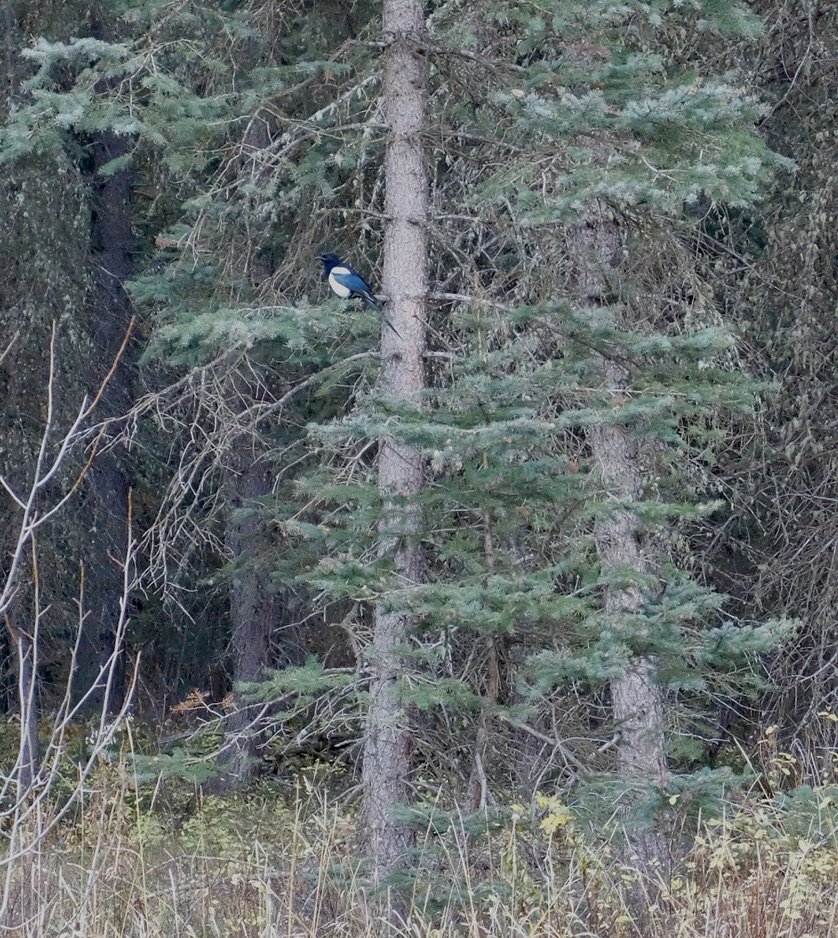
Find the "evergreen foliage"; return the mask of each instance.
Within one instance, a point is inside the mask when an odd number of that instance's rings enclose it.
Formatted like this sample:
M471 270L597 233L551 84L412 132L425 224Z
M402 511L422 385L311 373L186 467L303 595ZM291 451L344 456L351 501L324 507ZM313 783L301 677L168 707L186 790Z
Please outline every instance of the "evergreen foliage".
M325 488L320 476L306 490L343 501L339 550L320 562L312 581L332 593L417 613L423 625L410 648L417 674L405 680L405 695L423 710L435 703L441 716L459 703L510 723L510 706L542 723L566 691L597 693L641 656L655 658L659 682L688 712L669 715L674 753L720 693L751 693L760 683L746 678L756 655L780 639L782 627L733 620L721 597L676 566L688 560L676 531L719 505L706 485L725 412L749 412L756 385L736 369L728 355L733 341L710 304L694 294L675 304L666 292L693 275L682 240L695 224L691 205L750 206L782 160L751 130L763 109L737 85L735 76L704 76L666 61L666 45L655 51L654 36L669 30L706 30L710 23L669 4L630 10L609 4L556 4L550 25L508 7L465 46L481 52L472 60L452 46L461 25L458 7L440 8L432 19L435 75L432 151L448 164L436 170L437 295L430 300L440 362L424 415L381 409L373 392L357 398L354 412L338 422L309 428L323 455L364 451L365 442L389 435L424 448L431 482L422 502L428 525L422 535L430 556L427 586L385 592L387 560L369 560L377 497L357 484L372 477L355 468L350 486ZM644 500L623 505L598 487L586 441L587 429L604 424L619 425L644 442ZM590 226L604 205L620 227L623 256L614 263L606 306L580 302L572 243L577 226ZM600 569L591 538L594 519L625 508L633 512L657 561L654 574ZM636 585L646 597L640 610L616 623L607 620L600 605L604 588ZM486 642L501 659L502 688L485 694ZM627 379L621 388L601 386L602 360L618 362ZM447 91L457 81L472 92L472 104L449 105ZM652 229L665 256L641 257ZM669 282L653 282L663 265ZM452 161L448 141L461 145Z
M427 390L421 411L384 402L379 391L378 316L327 297L315 258L321 250L337 250L379 280L384 222L383 159L389 138L382 111L378 4L273 5L125 0L107 23L78 14L81 30L45 21L19 64L28 71L0 132L5 265L4 304L38 342L50 316L69 320L69 344L81 356L89 348L90 206L85 190L130 169L137 273L126 285L140 318L133 374L143 393L114 423L133 451L142 551L132 652L144 648L143 675L177 697L222 668L235 627L227 600L236 583L255 571L283 597L288 632L272 636L283 651L258 681L237 682L232 690L265 707L265 719L292 750L308 732L357 739L366 709L371 609L416 616L398 685L417 729L417 787L442 785L444 806L468 802L476 775L484 774L483 802L555 783L593 817L626 787L614 774L611 683L648 660L666 702L670 787L648 792L635 813L647 820L686 800L703 812L742 776L713 762L724 739L717 711L764 694L760 660L789 640L794 603L766 602L724 569L730 501L736 504L743 544L775 509L744 482L752 451L730 436L753 433L755 400L769 393L788 349L772 338L771 365L750 376L734 326L743 319L752 341L767 344L753 271L733 290L727 266L767 238L774 265L781 250L763 232L759 202L794 164L756 128L773 114L732 53L759 42L759 18L743 4L548 0L536 6L493 0L435 3L419 43L430 64L430 99L425 142L431 186L431 291L427 301ZM394 583L392 557L378 555L377 450L386 437L422 450L428 486L418 498L428 575L421 585ZM591 439L605 426L632 441L643 493L629 499L604 487ZM648 567L608 566L597 549L597 526L621 514L630 516ZM802 432L773 442L773 464L818 469L824 428L812 430L812 403ZM31 413L31 390L19 390L2 438L4 477L13 478L12 452ZM131 145L90 179L93 141L105 132ZM268 467L273 485L236 503L228 493L250 471ZM608 591L639 591L641 603L617 618L604 609ZM241 552L230 548L229 528L253 521L253 538ZM585 257L604 230L618 247L607 256ZM800 382L813 350L795 345L792 360ZM182 751L162 756L170 775L184 775ZM233 684L225 673L214 689L220 698ZM774 305L778 333L792 328Z

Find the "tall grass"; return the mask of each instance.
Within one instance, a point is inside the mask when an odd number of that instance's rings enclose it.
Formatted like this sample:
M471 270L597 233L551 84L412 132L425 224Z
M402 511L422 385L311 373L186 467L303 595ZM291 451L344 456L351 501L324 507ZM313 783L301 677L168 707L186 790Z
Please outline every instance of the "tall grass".
M103 771L76 814L8 869L10 899L4 924L6 932L26 938L206 938L362 938L390 934L412 938L572 938L623 938L827 938L838 933L838 861L834 837L791 832L788 812L773 803L742 804L730 820L704 824L677 865L638 885L650 896L644 909L631 911L628 895L637 896L639 872L618 860L609 845L581 835L571 815L556 798L543 799L534 816L518 811L479 837L460 824L423 835L411 877L398 885L396 925L385 927L355 852L354 812L320 783L299 784L284 797L266 790L239 797L197 799L192 805L161 807L164 790L140 791L126 772ZM22 844L51 821L44 814L29 820L32 830L17 832Z

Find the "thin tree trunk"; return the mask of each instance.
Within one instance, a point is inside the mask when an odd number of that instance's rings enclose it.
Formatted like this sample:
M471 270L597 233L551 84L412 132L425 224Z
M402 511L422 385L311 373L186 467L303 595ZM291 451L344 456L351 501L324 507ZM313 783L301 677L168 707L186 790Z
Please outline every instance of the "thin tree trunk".
M249 703L236 689L239 684L262 681L267 667L275 663L298 663L299 655L294 645L295 632L284 629L282 642L275 639L287 616L286 596L273 580L270 565L275 547L262 499L272 493L274 478L271 466L262 460L268 448L255 429L240 434L233 439L225 486L226 490L225 541L233 568L229 586L231 670L234 709L226 723L224 744L219 762L221 773L210 787L219 790L244 787L259 774L260 714L264 705ZM270 145L270 130L267 117L256 115L249 123L243 138L238 172L256 185L268 183L267 172L258 155ZM229 390L230 410L238 414L253 408L268 392L259 380L242 373L232 377ZM251 247L236 260L239 275L256 290L268 282L273 268L273 257L264 253L254 255Z
M425 63L415 47L425 25L422 0L385 0L383 14L385 111L390 134L385 162L387 227L385 233L383 287L389 299L387 314L395 329L382 328L382 358L381 397L394 406L420 408L424 386L425 298L427 287L427 235L428 189L421 135L424 129L426 97ZM376 882L406 862L414 839L410 828L398 816L398 810L408 803L413 734L399 683L404 669L403 649L414 626L414 616L401 611L388 611L380 605L375 608L373 643L370 653L371 679L362 773L366 846ZM382 513L379 525L380 553L393 559L395 587L404 588L422 581L424 574L423 554L418 541L422 519L417 497L424 487L424 467L420 450L394 437L381 440L378 468Z
M497 704L500 688L500 673L497 636L490 634L484 638L484 661L485 675L482 679L481 698L481 709L473 753L473 761L466 796L466 806L469 811L485 810L491 798L486 769L486 760L490 738L490 718L489 709ZM483 512L483 534L484 558L488 578L492 575L495 568L495 548L492 530L492 513L487 509ZM483 453L483 467L488 471L489 465L488 455Z
M8 612L5 618L7 632L10 642L16 653L18 676L18 698L20 721L20 740L17 779L18 798L22 798L31 788L38 770L39 758L39 745L37 731L37 704L35 690L34 643L32 637L14 621L14 612Z
M621 506L608 513L595 525L594 536L602 573L619 578L621 571L642 576L652 573L652 566L642 546L637 517L629 507L642 499L641 451L638 442L623 424L605 422L589 429L588 440L604 498ZM657 663L652 656L633 658L624 674L610 682L613 716L620 734L617 749L617 773L634 789L665 784L667 776L664 725L664 694L656 679ZM605 305L608 300L608 275L621 253L619 229L605 207L596 206L588 225L579 227L575 232L574 257L578 265L578 282L582 300L591 305ZM638 586L613 584L605 587L604 614L617 633L622 626L622 621L640 608L644 598ZM653 833L629 830L629 849L642 865L661 856L665 844ZM604 388L614 389L615 400L628 377L621 365L601 358L601 380Z
M637 785L664 785L667 777L665 750L663 693L656 681L656 661L650 657L638 657L633 660L624 674L611 683L613 715L620 733L617 755L619 777ZM589 441L605 497L625 505L641 500L642 489L637 446L621 425L603 424L590 430ZM651 574L652 568L640 545L637 518L631 511L620 508L610 512L595 525L594 535L602 572L608 574L623 570L643 574ZM622 619L636 612L644 600L637 585L610 586L605 590L604 608L607 619L619 630ZM626 381L621 369L607 365L603 368L607 387L619 387Z
M271 551L271 540L265 524L264 509L259 500L272 491L272 475L268 466L260 462L252 440L244 438L238 440L228 481L226 543L233 567L229 588L229 602L231 633L232 678L235 689L238 684L256 682L263 678L265 669L272 661L272 637L282 618L283 606L281 593L273 582L268 564ZM234 688L233 697L234 710L226 724L224 746L220 760L221 773L211 788L220 790L243 787L258 774L260 764L258 756L259 726L253 724L258 718L262 704L249 704Z
M85 509L87 528L85 540L85 617L78 646L73 686L75 700L93 690L85 701L84 711L88 713L120 709L125 690L123 654L114 644L123 590L123 558L128 516L129 481L124 448L112 446L95 458L86 482ZM97 389L119 356L131 322L131 302L123 285L133 272L132 256L133 240L131 206L132 170L126 169L104 176L100 172L111 161L127 154L132 146L131 138L102 130L92 144L92 171L93 205L91 240L94 281L91 307L93 350L88 379L92 389ZM133 392L128 366L123 359L111 375L98 406L97 415L102 418L125 414L132 404ZM108 695L108 660L117 652L111 666L114 670Z

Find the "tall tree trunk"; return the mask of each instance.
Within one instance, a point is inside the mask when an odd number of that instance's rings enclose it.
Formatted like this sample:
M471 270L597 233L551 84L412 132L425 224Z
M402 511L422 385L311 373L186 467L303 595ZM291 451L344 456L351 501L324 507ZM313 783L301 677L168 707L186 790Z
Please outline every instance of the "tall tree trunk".
M624 675L611 683L612 704L621 739L617 748L618 770L621 777L631 782L663 784L667 774L663 725L663 695L655 679L655 660L648 657L634 659ZM637 447L623 426L604 424L591 429L589 441L605 497L609 500L629 505L642 499L642 488ZM651 574L652 568L641 547L636 516L630 510L615 509L596 523L594 534L601 567L604 573L625 570L643 574ZM604 603L606 617L619 628L621 618L637 612L644 599L638 586L627 585L607 588ZM626 380L625 372L607 364L603 369L608 387L619 388Z
M664 786L667 779L664 725L664 696L656 677L657 665L654 657L634 657L623 674L611 682L613 717L619 733L617 749L618 776L637 791L649 786ZM604 494L607 500L629 505L643 496L637 443L622 425L603 424L590 430L589 442ZM620 575L620 570L647 575L653 570L640 542L637 518L630 510L619 508L611 511L595 525L594 536L602 573ZM622 619L638 611L644 599L640 590L636 585L614 586L606 588L604 600L604 615L618 634ZM629 831L629 848L642 865L661 856L664 844L656 834L638 829ZM603 375L606 387L619 388L625 384L626 376L624 370L605 363Z
M622 506L608 513L595 525L594 536L602 572L619 578L621 570L646 576L652 572L652 566L641 542L638 519L629 507L642 499L641 451L637 439L620 423L604 422L589 431L588 440L605 500ZM634 788L664 785L667 777L664 726L664 694L656 679L657 664L654 657L634 657L623 675L610 682L613 716L620 735L617 747L618 775ZM579 227L575 232L574 257L578 265L578 282L582 299L590 305L605 305L608 301L608 275L622 253L618 226L605 207L596 205L588 225ZM604 613L616 632L621 628L621 620L637 611L643 602L642 593L636 585L614 585L605 588ZM629 849L642 865L661 856L663 844L660 838L649 832L629 830ZM625 369L612 361L602 359L600 379L604 388L614 389L615 398L628 379Z
M380 391L383 399L397 407L420 408L424 385L425 299L427 288L427 236L428 188L421 135L425 124L426 90L425 64L416 47L424 27L422 0L385 0L383 13L385 113L390 135L385 161L387 226L385 232L383 286L389 299L387 313L394 329L383 327L381 344L383 363ZM372 673L363 759L363 809L368 851L376 881L406 862L413 839L411 830L398 816L398 810L408 803L412 745L412 733L399 681L404 669L403 649L414 626L414 617L402 611L388 611L379 605L375 608L373 642L369 657ZM381 555L393 558L395 584L403 588L421 582L424 576L423 556L418 540L422 518L417 498L425 483L421 451L394 437L381 440L378 467L382 513L379 525L379 548Z
M76 700L92 690L85 703L84 712L119 709L125 692L123 651L114 647L123 589L123 567L128 519L129 480L125 452L121 447L109 447L94 460L86 482L85 582L84 587L85 617L78 646L73 687ZM133 245L131 204L132 172L129 168L104 176L99 172L111 161L127 154L133 144L130 138L107 131L98 132L92 146L92 174L93 204L91 242L94 279L91 305L93 352L88 381L95 392L119 356L131 321L131 302L123 285L133 272L131 253ZM97 409L99 419L125 414L132 404L133 392L128 365L122 359L109 379ZM107 669L113 669L109 694ZM116 656L108 668L108 660Z
M254 438L242 437L236 441L227 483L226 544L233 568L229 585L229 601L233 684L256 682L263 678L265 668L272 663L272 638L282 619L284 606L281 593L272 581L269 562L272 546L260 499L271 492L273 479L270 468L259 461ZM212 787L215 791L246 786L259 772L259 726L254 724L262 705L249 705L234 688L233 696L234 709L226 724L224 745L220 760L220 774Z
M249 704L236 689L239 684L259 682L270 664L298 662L299 658L294 647L294 634L285 633L281 642L275 638L287 614L284 592L273 582L270 564L275 545L261 500L272 492L274 479L271 467L262 460L267 448L255 430L234 437L226 481L225 538L232 569L229 587L231 670L234 709L226 723L224 744L219 762L220 774L211 787L216 791L245 787L260 772L258 719L262 705ZM243 140L238 173L256 183L268 184L265 166L259 156L271 143L268 118L257 113L248 124ZM255 252L251 243L235 259L241 277L257 291L269 280L273 267L273 256ZM230 408L238 414L251 408L268 393L258 380L239 374L232 378L229 390Z
M466 806L468 811L485 810L491 797L486 770L486 759L489 749L491 722L489 710L497 704L500 687L500 674L498 648L498 636L489 633L484 640L484 663L485 675L482 679L481 698L481 708L473 753L473 761L466 796ZM488 579L492 576L495 566L495 549L491 513L488 508L483 511L483 537L484 559ZM488 471L489 465L488 454L483 453L483 467Z

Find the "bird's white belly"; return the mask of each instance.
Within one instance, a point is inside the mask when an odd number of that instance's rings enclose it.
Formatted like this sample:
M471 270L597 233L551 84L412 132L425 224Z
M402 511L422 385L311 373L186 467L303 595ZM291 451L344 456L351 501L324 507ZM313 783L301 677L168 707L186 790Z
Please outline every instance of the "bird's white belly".
M351 290L341 283L336 279L333 272L330 272L328 279L329 284L333 292L339 297L345 299L349 298L351 294ZM338 273L344 275L348 273L344 268L338 269Z

